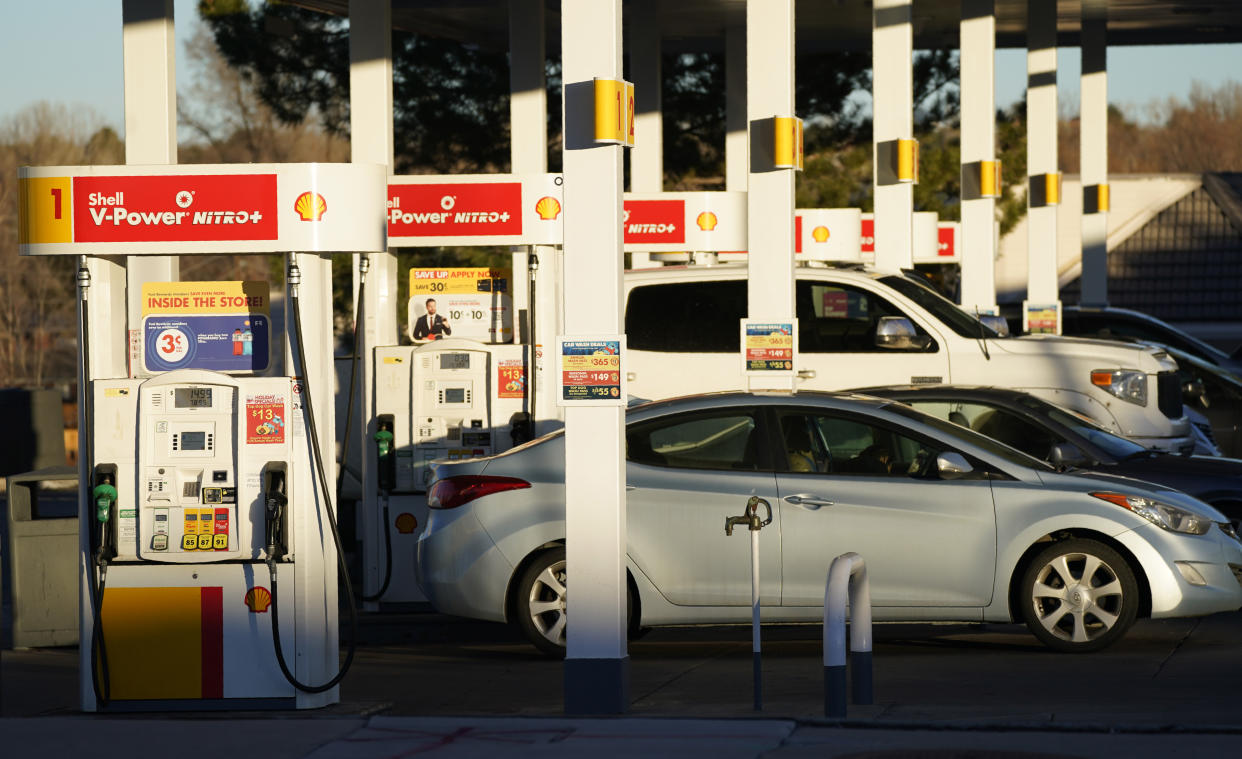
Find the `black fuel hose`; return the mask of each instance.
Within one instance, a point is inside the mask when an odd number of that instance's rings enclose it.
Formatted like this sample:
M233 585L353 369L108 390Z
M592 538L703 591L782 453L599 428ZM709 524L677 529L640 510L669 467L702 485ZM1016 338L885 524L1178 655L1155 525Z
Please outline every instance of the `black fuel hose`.
M298 681L287 665L280 638L277 571L275 557L269 556L266 562L271 580L271 616L272 634L276 658L281 671L286 680L297 689L307 693L321 693L331 689L341 682L350 668L355 657L358 638L356 600L354 595L332 501L332 492L328 485L315 419L309 372L307 371L302 327L300 298L298 292L301 276L291 253L288 280L292 304L293 328L296 338L298 369L301 382L303 412L306 417L308 440L325 505L325 511L330 525L343 583L347 597L350 622L350 639L345 660L334 677L321 685L309 685Z

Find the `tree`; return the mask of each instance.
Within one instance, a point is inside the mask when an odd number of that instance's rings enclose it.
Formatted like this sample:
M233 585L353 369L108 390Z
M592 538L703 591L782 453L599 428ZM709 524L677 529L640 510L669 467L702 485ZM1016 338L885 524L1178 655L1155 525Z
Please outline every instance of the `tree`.
M71 257L18 257L17 168L24 166L123 163L124 147L114 131L102 125L102 118L87 109L37 103L0 123L0 386L41 386L54 381L73 382L76 364L75 259Z

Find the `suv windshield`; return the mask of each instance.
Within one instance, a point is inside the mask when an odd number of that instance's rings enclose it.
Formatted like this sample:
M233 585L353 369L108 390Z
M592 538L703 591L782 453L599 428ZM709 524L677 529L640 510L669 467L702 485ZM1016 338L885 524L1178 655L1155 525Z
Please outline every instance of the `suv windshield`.
M962 337L994 339L1000 337L995 332L981 323L978 319L932 289L927 285L908 277L897 275L879 277L879 281L891 287L923 308Z

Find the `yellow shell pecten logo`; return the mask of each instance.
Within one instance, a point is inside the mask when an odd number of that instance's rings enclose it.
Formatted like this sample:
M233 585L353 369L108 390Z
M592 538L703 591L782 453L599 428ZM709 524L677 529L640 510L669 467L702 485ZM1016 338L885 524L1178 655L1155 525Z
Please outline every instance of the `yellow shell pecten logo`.
M718 220L717 216L713 212L705 211L699 214L696 219L696 223L701 230L706 231L712 231L717 226Z
M555 220L561 211L561 204L557 199L551 196L544 196L535 204L535 210L541 220Z
M307 191L298 196L295 202L294 209L302 221L320 221L327 208L326 200L318 193Z
M414 515L405 511L396 517L394 524L399 534L412 534L418 525L418 521Z
M270 592L267 588L260 586L256 586L249 589L245 595L243 601L246 607L253 613L266 613L271 603L271 596Z
M824 243L830 238L830 230L825 226L821 225L815 227L812 231L812 238L818 243Z

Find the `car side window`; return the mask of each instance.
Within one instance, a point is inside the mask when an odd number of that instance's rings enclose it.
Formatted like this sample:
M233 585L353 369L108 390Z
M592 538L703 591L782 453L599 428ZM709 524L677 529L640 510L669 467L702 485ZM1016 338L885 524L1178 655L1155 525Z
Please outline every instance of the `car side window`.
M711 281L670 283L638 286L630 292L626 307L625 324L628 346L631 350L694 353L738 353L740 339L739 322L746 314L747 305L746 284L745 280L715 280Z
M876 329L880 318L886 316L909 317L881 297L867 290L841 283L829 283L810 280L798 280L796 289L797 313L799 324L799 350L804 353L861 353L893 350L876 347ZM927 337L931 342L928 348L910 349L919 352L935 352L937 348L934 341L915 323L911 321L918 335Z
M928 444L878 425L847 417L788 413L781 416L781 427L785 435L786 461L784 470L794 472L817 472L826 474L892 477L925 477L935 468L934 460L938 451ZM809 440L802 440L799 436L800 429L806 429Z
M752 415L731 410L727 413L685 414L633 424L626 430L627 460L641 464L666 467L709 470L758 470L759 466L760 435L756 418Z

